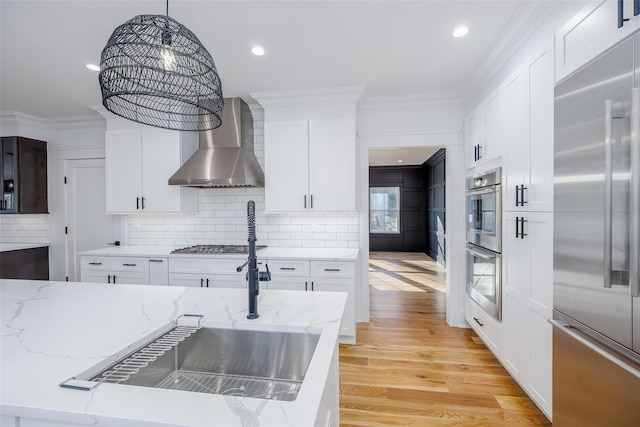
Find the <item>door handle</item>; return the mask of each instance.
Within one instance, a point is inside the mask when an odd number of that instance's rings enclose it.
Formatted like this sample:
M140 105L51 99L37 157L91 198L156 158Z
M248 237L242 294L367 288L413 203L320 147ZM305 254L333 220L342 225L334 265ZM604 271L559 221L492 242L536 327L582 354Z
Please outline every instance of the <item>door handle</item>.
M295 271L295 268L293 267L280 267L280 270L289 271Z
M304 207L306 210L307 206L307 195L304 195Z
M477 153L478 151L477 157L479 161L482 158L481 153L481 144L478 144L478 149Z
M624 18L624 4L623 0L618 0L618 17L617 24L618 28L619 28L623 27L624 23L625 22L629 21L629 18ZM635 13L635 3L634 5L634 15Z
M113 283L116 284L116 277L117 276L113 275Z
M149 262L160 263L164 262L163 261L162 259L149 259Z
M136 209L139 210L140 208L139 204L140 200L140 198L138 197L136 197Z
M134 267L138 264L132 263L124 263L121 265L130 267Z
M204 287L204 279L202 278L200 279L201 285L200 283L201 288Z
M144 204L145 198L143 197L141 197L141 208L144 209L145 209L145 202Z
M207 277L206 282L206 286L208 289L209 285L209 280Z
M108 242L107 245L120 246L120 241L117 241L117 240L113 242Z
M529 234L524 233L524 226L527 221L524 217L521 217L520 222L520 228L521 226L520 234L520 238L523 239L525 239L523 238Z
M111 275L108 275L108 282L110 285L111 281Z
M481 323L479 319L475 317L473 317L474 321L481 327L485 326L484 325L484 323Z
M605 162L605 169L604 178L605 192L604 215L604 243L603 247L604 253L604 288L612 288L612 198L613 184L612 180L613 160L613 100L605 100L605 138L604 142L605 154L604 158ZM622 6L620 0L619 3L619 13Z
M89 265L102 265L102 262L89 262Z
M630 263L629 292L632 297L636 297L640 296L640 194L640 88L632 89L631 100L630 129L630 168L631 172L630 193L630 251ZM634 5L640 7L640 0L635 0Z
M340 269L338 268L325 268L324 271L327 272L340 272Z
M313 196L311 193L310 198L310 208L313 209Z

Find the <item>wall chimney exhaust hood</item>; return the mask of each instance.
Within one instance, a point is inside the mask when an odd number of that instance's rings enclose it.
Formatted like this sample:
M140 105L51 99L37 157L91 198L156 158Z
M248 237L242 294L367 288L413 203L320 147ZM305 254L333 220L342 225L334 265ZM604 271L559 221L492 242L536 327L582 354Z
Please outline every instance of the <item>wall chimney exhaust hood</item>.
M224 109L222 117L222 125L216 129L199 132L199 148L178 170L168 181L169 185L175 185L206 188L213 187L264 187L264 174L254 153L254 140L253 117L249 106L240 98L225 98L224 103Z

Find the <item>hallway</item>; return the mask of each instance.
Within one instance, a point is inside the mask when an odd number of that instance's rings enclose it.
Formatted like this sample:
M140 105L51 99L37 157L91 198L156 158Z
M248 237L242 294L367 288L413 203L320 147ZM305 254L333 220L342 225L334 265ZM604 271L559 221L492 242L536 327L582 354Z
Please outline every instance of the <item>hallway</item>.
M423 253L405 253L375 252L370 255L369 277L371 305L370 322L358 324L357 346L340 345L340 412L341 426L434 426L438 425L461 426L552 425L520 388L471 329L452 328L445 323L445 271Z

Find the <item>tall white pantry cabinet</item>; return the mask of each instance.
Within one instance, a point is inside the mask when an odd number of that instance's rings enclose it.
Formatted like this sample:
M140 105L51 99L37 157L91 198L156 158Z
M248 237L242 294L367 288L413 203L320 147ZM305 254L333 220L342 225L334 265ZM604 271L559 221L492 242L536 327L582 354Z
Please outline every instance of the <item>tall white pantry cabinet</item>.
M525 62L495 90L490 98L503 100L499 118L495 119L501 128L492 132L497 135L504 134L504 144L501 150L503 172L502 269L502 322L486 317L474 320L485 313L467 297L466 306L470 313L466 316L470 324L509 372L546 415L551 419L552 409L552 329L547 320L552 317L553 275L553 128L554 72L553 49L549 46Z

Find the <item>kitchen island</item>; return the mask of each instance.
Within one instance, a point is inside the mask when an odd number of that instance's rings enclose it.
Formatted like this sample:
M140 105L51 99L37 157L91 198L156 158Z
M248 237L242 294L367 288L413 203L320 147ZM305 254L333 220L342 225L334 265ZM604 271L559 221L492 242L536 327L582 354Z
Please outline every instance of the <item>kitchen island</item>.
M338 364L337 343L346 297L345 293L265 290L259 296L259 319L247 320L247 290L214 288L194 288L9 280L0 280L0 291L2 315L0 406L1 427L54 427L88 425L128 426L287 426L338 425ZM235 329L319 333L319 340L296 399L291 402L104 383L88 391L61 388L59 384L117 355L121 358L136 348L156 331L185 314L203 315L202 326Z

